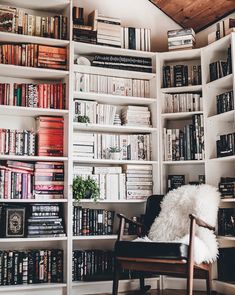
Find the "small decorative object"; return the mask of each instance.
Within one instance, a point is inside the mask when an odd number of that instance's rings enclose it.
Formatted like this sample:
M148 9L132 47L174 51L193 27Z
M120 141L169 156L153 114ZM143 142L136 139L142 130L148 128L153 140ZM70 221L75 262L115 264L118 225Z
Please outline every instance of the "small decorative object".
M78 176L73 179L73 198L78 201L79 201L82 199L92 199L96 202L99 198L99 195L100 191L98 186L95 180L94 180L89 177L86 179L84 179L80 176Z
M121 153L121 148L117 147L110 147L109 149L110 159L116 160L120 160L120 155L121 157L120 151Z
M11 238L24 237L25 235L25 208L13 207L8 207L6 208L5 209L6 222L5 233L5 237L7 238Z
M77 118L78 122L81 123L90 123L90 121L89 117L84 115L84 116L79 115Z
M119 125L120 127L121 123L121 120L119 114L116 113L114 119L114 123L112 124L117 125Z

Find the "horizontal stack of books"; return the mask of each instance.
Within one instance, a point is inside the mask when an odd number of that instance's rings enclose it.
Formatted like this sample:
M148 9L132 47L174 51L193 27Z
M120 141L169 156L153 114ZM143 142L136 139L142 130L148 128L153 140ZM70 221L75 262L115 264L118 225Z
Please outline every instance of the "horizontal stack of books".
M74 80L75 87L75 91L90 92L109 94L124 96L145 97L147 98L150 97L150 81L148 80L130 79L117 77L113 77L98 75L89 74L83 73L79 73L75 72L75 82Z
M233 110L234 110L234 96L233 91L229 91L224 93L223 93L216 96L217 108L217 114L223 113L226 112Z
M122 28L122 46L123 48L136 50L143 51L151 51L151 29L145 28L124 27L123 27Z
M0 269L1 279L0 284L1 286L12 285L30 284L45 283L63 283L63 250L59 249L42 249L24 250L25 251L13 250L1 250L0 253L1 262Z
M171 30L167 32L168 38L168 49L171 50L178 50L193 49L195 45L195 33L193 29L191 28L189 29L183 29L175 30Z
M96 134L90 133L82 133L74 132L73 137L73 155L78 157L82 159L93 159L97 157L96 153L95 155L96 150L97 138Z
M103 209L97 209L83 208L79 206L74 206L73 209L73 234L74 236L78 236L101 235L112 235L113 233L113 226L114 216L115 212Z
M121 20L118 18L111 17L102 15L103 14L98 13L97 9L88 15L88 25L92 26L92 30L97 31L97 44L102 45L104 45L121 48Z
M65 232L62 208L59 204L42 203L36 204L30 204L28 208L29 212L28 211L27 226L27 238L38 237L64 237L66 236Z
M143 165L145 166L137 165L125 165L124 164L123 169L126 174L126 192L127 194L126 198L129 199L144 199L152 195L153 189L152 169L152 165Z
M0 59L1 63L15 65L19 66L36 67L57 69L66 70L67 68L67 49L58 47L46 46L35 44L18 44L20 45L12 44L0 44Z
M111 274L114 270L114 255L112 251L94 250L73 250L72 273L72 281L83 281L90 280L88 281L94 280L94 281L104 279Z
M227 18L217 23L214 31L208 34L208 44L212 43L229 34L234 31L235 27L235 19L229 18Z
M185 175L168 175L167 182L167 191L174 190L172 189L177 189L179 187L183 185L185 185Z
M89 118L89 123L96 124L100 124L113 125L117 107L112 105L100 104L96 103L98 102L74 99L74 122L82 122L82 119L84 116Z
M138 106L128 106L121 109L121 116L122 124L128 126L135 126L150 127L151 125L151 114L148 107Z
M64 122L64 118L62 117L38 116L36 120L37 138L37 155L40 156L63 156L63 142Z
M19 8L15 8L2 5L0 5L0 31L27 35L41 37L45 37L59 39L67 39L67 17L62 15L52 16L40 16L32 15L28 13L23 9Z
M151 73L152 71L152 60L151 58L143 57L123 56L115 55L110 55L98 54L94 56L94 57L91 64L93 66L107 68L118 69L132 71L147 72Z
M223 236L235 236L235 208L222 208L224 209L219 209L218 216L218 235Z
M9 155L16 155L21 156L25 155L30 156L34 156L35 154L35 132L34 132L30 130L22 130L4 129L0 129L0 154Z
M163 133L163 140L165 149L164 150L164 160L167 161L192 160L203 160L205 152L204 149L204 128L203 115L197 114L192 116L192 124L184 126L183 130L177 129L170 129L164 128Z
M216 140L216 143L217 157L223 157L235 155L235 133L230 133L228 134L220 135L218 140Z
M33 199L33 178L34 164L30 163L21 162L13 161L7 160L9 161L3 162L0 166L0 199Z
M194 85L200 85L201 83L201 65L186 65L180 64L178 65L173 65L175 66L169 65L163 66L163 88L174 87L178 87Z
M195 93L181 93L173 94L167 93L169 94L165 94L164 105L164 112L167 113L187 112L202 111L203 109L203 103L201 94Z
M219 60L209 64L210 77L210 81L214 81L215 80L223 77L232 73L232 67L231 48L231 44L228 48L227 55L227 60Z
M64 198L64 166L63 162L36 162L34 166L35 166L34 179L34 198L39 200L48 199L60 199Z
M98 185L100 192L99 199L104 200L122 200L126 199L126 177L125 173L122 173L122 167L92 167L86 166L74 165L73 170L74 177L76 176L80 176L84 179L90 178L95 180Z
M235 198L235 177L221 177L218 186L222 198Z

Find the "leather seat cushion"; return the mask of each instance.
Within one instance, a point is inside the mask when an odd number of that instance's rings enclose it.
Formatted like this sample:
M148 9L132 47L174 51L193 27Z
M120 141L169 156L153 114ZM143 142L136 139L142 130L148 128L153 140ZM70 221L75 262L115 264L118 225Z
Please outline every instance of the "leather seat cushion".
M117 241L115 245L115 252L116 256L122 257L143 258L147 258L170 259L177 259L175 260L187 259L188 255L188 245L174 242L170 243L164 242L147 242L121 241Z

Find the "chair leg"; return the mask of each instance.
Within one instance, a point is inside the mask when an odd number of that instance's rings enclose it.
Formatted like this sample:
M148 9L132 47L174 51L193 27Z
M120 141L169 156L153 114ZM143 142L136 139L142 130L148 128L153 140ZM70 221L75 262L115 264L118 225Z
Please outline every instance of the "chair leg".
M115 262L114 275L113 282L113 286L112 295L118 295L118 291L119 279L119 275L120 273L119 268L119 264L117 260Z
M145 279L143 275L144 274L140 274L140 279L139 277L140 283L140 288L141 294L145 294L151 287L150 285L145 285Z
M193 295L193 282L194 272L194 268L193 264L190 264L188 268L187 286L187 295Z
M206 275L206 283L207 291L207 295L211 295L212 293L212 283L211 274L211 270L210 268Z

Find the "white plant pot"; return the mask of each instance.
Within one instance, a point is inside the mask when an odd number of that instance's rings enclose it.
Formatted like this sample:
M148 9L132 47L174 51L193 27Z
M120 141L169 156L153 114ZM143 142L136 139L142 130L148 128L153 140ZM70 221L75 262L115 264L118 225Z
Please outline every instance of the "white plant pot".
M110 159L115 160L120 160L120 152L113 152L115 153L110 153Z

